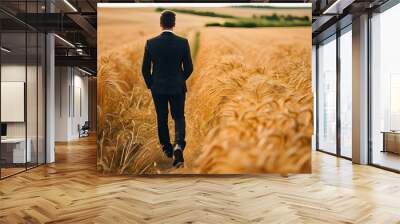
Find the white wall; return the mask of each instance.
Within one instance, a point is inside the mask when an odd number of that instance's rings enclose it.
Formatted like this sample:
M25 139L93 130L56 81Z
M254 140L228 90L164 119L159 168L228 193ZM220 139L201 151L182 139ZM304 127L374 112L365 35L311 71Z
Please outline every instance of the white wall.
M69 96L68 96L70 80L69 72L69 68L65 67L56 67L55 70L55 141L67 141L68 139L69 126L68 122L69 114Z
M1 81L12 81L25 82L26 71L25 63L24 65L12 64L7 65L7 64L1 66ZM25 137L25 122L7 122L7 136L10 137ZM27 96L30 97L36 97L36 89L35 92L29 93L28 91ZM32 66L28 66L28 75L33 69L37 69ZM7 108L0 108L3 110L7 110ZM28 100L29 103L33 100ZM33 119L28 118L29 121Z
M55 107L55 141L67 141L79 138L78 125L83 125L88 119L88 78L81 72L75 68L69 67L56 67L56 76Z
M78 132L78 127L77 129L78 124L83 125L85 121L88 121L88 78L86 77L81 76L82 73L78 73L78 75L76 75L76 71L75 69L74 81L73 86L74 84L74 90L73 95L74 93L73 99L75 100L74 104L74 108L72 109L73 113L72 126L71 135L75 137L78 137L79 133Z
M2 65L1 68L1 81L18 81L25 82L25 76L26 72L25 69L26 69L25 65L26 64L22 65L14 64L16 65ZM7 137L25 137L25 123L23 122L15 122L10 123L7 123ZM2 110L6 110L6 108L1 108Z

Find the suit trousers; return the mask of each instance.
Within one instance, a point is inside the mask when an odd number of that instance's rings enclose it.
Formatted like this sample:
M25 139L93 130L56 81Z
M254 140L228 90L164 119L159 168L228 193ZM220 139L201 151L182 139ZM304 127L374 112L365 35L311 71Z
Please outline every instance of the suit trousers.
M168 117L169 111L168 104L170 107L170 111L175 124L175 144L179 144L184 150L186 144L185 139L185 118L184 114L185 100L186 92L175 94L159 94L152 91L152 95L156 111L157 116L158 134L160 144L164 146L170 145L170 139L168 123Z

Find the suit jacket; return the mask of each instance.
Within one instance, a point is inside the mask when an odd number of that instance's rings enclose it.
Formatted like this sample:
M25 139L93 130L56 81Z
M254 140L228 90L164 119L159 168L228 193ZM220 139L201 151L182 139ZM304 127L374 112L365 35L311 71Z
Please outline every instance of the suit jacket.
M153 92L159 94L174 94L185 93L187 90L186 85L186 81L192 73L193 68L189 44L187 39L178 36L171 32L163 32L158 36L151 39L147 40L144 53L142 68L142 73L147 86Z

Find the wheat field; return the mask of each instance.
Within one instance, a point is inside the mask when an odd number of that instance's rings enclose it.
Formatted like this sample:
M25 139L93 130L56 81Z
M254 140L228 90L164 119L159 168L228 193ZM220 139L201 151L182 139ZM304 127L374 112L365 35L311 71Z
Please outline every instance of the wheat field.
M171 167L172 161L164 156L158 142L155 111L150 92L146 87L141 72L141 65L145 40L159 33L159 14L152 9L114 9L100 8L98 26L98 138L97 167L100 172L114 174L198 173L205 174L267 173L306 173L311 171L311 138L313 131L313 101L311 89L311 27L289 28L238 28L204 27L205 23L219 19L177 13L176 33L189 39L194 63L194 71L188 82L185 112L186 122L187 144L184 154L186 167L178 169ZM170 130L173 134L173 124L170 116Z

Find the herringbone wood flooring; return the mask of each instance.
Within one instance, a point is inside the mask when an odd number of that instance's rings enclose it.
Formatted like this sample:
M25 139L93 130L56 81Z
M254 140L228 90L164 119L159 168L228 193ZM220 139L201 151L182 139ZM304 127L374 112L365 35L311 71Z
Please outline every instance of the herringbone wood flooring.
M57 145L57 163L40 167L10 178L0 181L0 223L173 223L382 223L400 223L400 175L371 167L354 165L349 161L320 153L313 152L313 175L291 175L284 177L277 175L269 175L253 176L249 175L231 176L188 176L184 177L172 176L153 177L100 176L96 173L95 162L95 141L92 137L81 141Z

